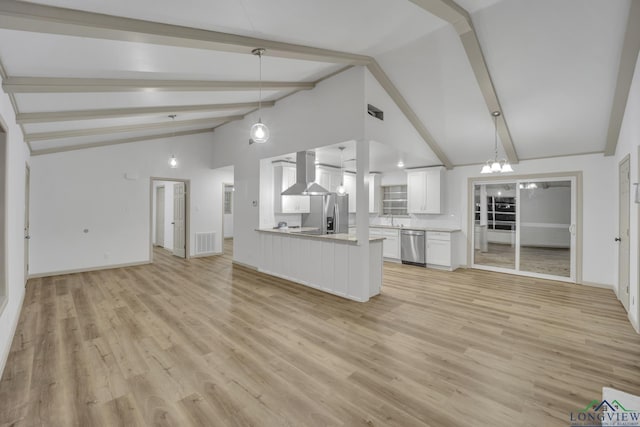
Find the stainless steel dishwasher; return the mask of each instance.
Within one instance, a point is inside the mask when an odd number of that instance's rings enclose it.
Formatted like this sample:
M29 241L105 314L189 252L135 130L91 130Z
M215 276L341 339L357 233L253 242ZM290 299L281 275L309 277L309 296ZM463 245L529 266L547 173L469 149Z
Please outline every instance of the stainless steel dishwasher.
M401 230L401 260L403 264L419 265L420 266L426 267L426 248L425 231L415 230Z

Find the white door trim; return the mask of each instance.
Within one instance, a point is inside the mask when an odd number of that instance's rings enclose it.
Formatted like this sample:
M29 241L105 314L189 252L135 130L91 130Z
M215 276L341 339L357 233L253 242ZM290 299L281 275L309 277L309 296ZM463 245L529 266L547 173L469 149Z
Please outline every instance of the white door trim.
M191 220L190 215L191 210L190 207L190 179L172 178L157 177L151 176L149 184L149 258L148 256L149 263L153 263L153 218L154 200L153 196L154 188L154 181L158 181L181 182L185 184L185 259L191 259L190 234L190 224Z
M524 276L582 284L582 170L573 172L565 172L521 175L478 177L468 177L467 227L467 268L471 268ZM575 222L575 235L573 240L575 256L575 260L572 252L572 271L575 267L575 273L570 278L566 278L530 272L514 271L497 267L483 266L474 264L474 249L475 245L474 218L475 207L474 194L474 186L478 184L487 184L510 183L521 181L546 181L563 180L572 179L575 189L575 195L572 202L572 218ZM519 264L516 259L516 269Z
M628 248L626 256L627 257L626 268L626 281L622 280L621 269L622 265L621 263L623 255L622 252L622 241L618 241L618 272L617 295L625 310L629 311L631 300L631 283L630 271L631 261L630 254L631 250L630 241L631 199L631 178L630 174L631 170L631 158L629 153L618 163L618 228L616 238L626 239ZM622 186L619 178L622 167L626 162L628 165L628 181L627 208L626 212L627 220L627 230L621 230L622 225L621 223L622 215L622 200L620 190Z

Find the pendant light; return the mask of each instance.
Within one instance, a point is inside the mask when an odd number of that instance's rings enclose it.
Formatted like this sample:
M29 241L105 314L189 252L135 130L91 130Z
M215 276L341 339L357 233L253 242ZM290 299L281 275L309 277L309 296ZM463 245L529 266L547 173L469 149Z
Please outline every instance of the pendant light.
M341 195L343 195L346 193L346 189L344 185L344 181L343 160L343 152L345 148L346 147L343 146L339 147L340 153L340 172L341 180L340 184L337 189L337 193Z
M481 170L481 174L500 173L513 172L513 169L507 160L505 159L498 160L498 148L497 141L498 137L497 122L498 117L502 114L498 111L494 111L492 114L494 121L495 138L494 141L494 158L487 161Z
M270 134L268 127L262 123L261 118L261 102L262 80L262 55L267 51L263 48L257 48L252 50L252 54L253 54L259 57L259 100L258 111L259 117L258 122L252 125L250 132L250 144L255 143L265 143L269 140Z
M169 164L170 168L177 168L178 164L177 160L173 154L172 154L169 160ZM168 116L168 117L172 119L172 123L175 123L176 114L172 114ZM175 125L172 125L173 131L173 138L175 141Z

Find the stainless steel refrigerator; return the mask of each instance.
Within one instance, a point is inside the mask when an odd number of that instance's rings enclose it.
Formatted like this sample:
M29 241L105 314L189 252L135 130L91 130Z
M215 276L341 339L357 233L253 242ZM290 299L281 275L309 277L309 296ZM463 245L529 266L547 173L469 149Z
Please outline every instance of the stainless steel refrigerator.
M302 214L302 227L309 227L317 229L317 234L329 234L348 233L348 195L339 195L335 193L331 193L323 195L310 196L310 210L308 214Z

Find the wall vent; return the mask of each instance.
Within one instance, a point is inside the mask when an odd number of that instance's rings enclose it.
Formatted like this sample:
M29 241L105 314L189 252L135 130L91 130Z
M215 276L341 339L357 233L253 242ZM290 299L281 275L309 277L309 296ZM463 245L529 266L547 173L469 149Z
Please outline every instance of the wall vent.
M367 111L369 115L376 118L380 120L384 120L384 115L383 111L374 106L368 103L367 107Z
M196 245L195 255L212 254L214 253L215 241L215 232L202 232L198 233L195 233Z

